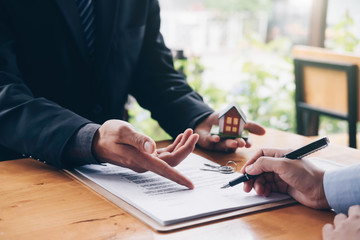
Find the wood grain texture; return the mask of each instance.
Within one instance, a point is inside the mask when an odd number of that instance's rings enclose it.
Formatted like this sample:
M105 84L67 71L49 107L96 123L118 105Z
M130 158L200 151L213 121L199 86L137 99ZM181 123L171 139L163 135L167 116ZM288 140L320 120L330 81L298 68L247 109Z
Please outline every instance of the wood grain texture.
M322 226L326 223L333 221L334 213L330 211L321 211L308 208L297 204L292 206L258 212L168 233L155 232L138 220L82 184L61 171L32 159L13 160L0 163L0 239L129 239L133 240L142 239L167 240L190 239L320 239ZM222 164L229 160L235 160L240 166L261 147L285 147L296 148L310 142L312 139L267 128L266 136L252 136L253 147L249 149L238 149L236 153L226 154L210 152L196 149L196 153ZM313 155L349 165L360 162L360 151L333 144L327 148L318 152ZM168 142L162 142L158 144L164 146Z

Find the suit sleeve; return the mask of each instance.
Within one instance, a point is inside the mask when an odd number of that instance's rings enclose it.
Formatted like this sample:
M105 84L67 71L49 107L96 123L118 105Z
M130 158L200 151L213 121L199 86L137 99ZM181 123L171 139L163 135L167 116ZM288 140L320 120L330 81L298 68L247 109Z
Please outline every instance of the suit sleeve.
M171 135L174 137L187 128L193 128L214 111L203 102L202 97L191 88L183 77L174 69L173 64L172 55L169 49L165 46L164 41L160 32L160 23L159 6L157 0L151 0L150 3L143 45L135 74L131 92L137 100L139 104L151 111L152 117L157 120L162 127Z
M360 205L360 164L358 165L344 168L339 170L333 171L325 172L324 179L324 184L325 194L329 204L337 213L342 213L347 214L349 207L353 205Z
M79 129L90 121L81 117L49 100L39 97L35 97L25 83L26 79L22 78L21 72L17 64L16 55L16 41L10 25L7 21L6 14L3 7L0 4L0 127L0 148L34 157L52 164L58 167L62 167L61 156L64 148L69 138Z

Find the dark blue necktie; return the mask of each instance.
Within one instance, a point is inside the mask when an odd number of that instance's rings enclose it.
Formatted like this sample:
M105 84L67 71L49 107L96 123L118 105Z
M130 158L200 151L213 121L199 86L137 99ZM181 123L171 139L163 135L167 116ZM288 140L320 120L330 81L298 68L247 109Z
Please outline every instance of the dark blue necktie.
M95 37L96 39L95 30L95 21L94 23L95 18L93 2L92 0L75 0L79 12L81 25L83 30L85 40L90 58L92 61L94 59L95 47Z

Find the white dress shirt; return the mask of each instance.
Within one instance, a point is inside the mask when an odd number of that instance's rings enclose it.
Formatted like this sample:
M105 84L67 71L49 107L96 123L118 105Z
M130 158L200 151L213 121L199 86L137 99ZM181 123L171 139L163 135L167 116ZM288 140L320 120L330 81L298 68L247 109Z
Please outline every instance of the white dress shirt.
M343 213L347 214L349 207L353 205L360 205L360 164L348 167L339 170L327 171L325 172L323 185L324 183L325 194L329 204L337 213Z

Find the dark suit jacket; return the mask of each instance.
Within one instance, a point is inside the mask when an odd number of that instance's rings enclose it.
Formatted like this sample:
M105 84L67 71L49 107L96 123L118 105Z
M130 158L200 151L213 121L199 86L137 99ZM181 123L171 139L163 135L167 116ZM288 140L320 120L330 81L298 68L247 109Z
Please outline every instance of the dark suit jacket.
M150 110L153 118L157 119L162 127L174 137L188 127L194 127L197 122L213 111L204 104L200 96L191 89L183 78L173 69L171 53L165 46L159 30L160 22L158 0L95 0L96 28L96 58L94 62L90 62L85 45L75 0L0 0L0 159L9 159L25 154L44 160L61 167L61 155L68 140L80 127L90 122L102 123L109 119L122 119L127 94L132 94L142 106Z

